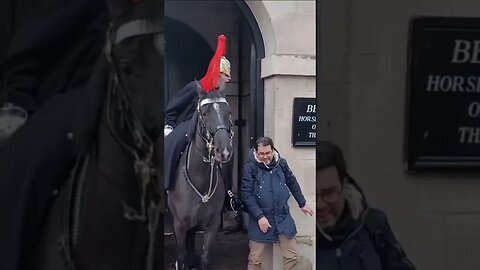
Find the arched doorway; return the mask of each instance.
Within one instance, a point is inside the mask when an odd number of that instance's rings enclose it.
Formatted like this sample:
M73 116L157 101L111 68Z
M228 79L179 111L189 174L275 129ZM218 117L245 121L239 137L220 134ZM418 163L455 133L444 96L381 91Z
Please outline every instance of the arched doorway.
M246 160L248 151L257 137L263 135L264 116L263 81L260 76L260 64L265 55L263 40L257 23L250 9L244 1L172 1L166 0L165 7L166 54L165 98L166 102L179 90L190 81L202 78L216 47L217 36L223 34L227 36L227 57L230 61L232 66L232 80L227 89L227 98L232 108L232 115L235 127L235 138L234 145L236 153L236 160L234 170L234 192L238 192L241 168ZM247 254L240 254L237 249L233 254L238 253L239 258L230 258L230 260L244 260L243 270L246 266L246 260ZM244 245L244 251L248 252L248 246ZM227 249L227 253L233 250Z

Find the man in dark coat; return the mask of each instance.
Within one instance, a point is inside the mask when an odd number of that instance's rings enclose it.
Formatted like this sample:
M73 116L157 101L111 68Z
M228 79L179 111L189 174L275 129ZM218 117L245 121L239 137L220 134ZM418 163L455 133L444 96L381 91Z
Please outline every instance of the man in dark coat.
M316 192L317 196L317 248L316 253L317 269L340 270L415 270L414 266L407 258L405 253L393 234L385 214L380 210L371 208L367 203L364 194L356 182L347 174L346 165L342 152L337 146L329 142L317 142Z
M93 68L102 51L109 19L108 7L105 1L85 0L66 1L52 0L43 0L35 11L31 12L12 34L5 60L2 66L6 68L5 81L1 81L2 98L0 104L7 101L25 109L31 116L24 126L6 140L0 143L0 250L0 270L22 270L34 246L39 227L46 212L52 191L67 180L77 152L74 145L73 122L79 100L84 94L85 85L90 77ZM3 91L8 91L8 100L3 100Z
M248 270L261 270L264 250L266 246L278 242L284 257L284 269L295 269L297 261L296 227L289 210L288 201L291 192L302 211L307 215L314 215L313 210L308 207L299 185L286 160L280 157L279 153L275 150L272 138L262 137L257 140L255 146L249 153L249 159L243 169L242 176L241 199L248 209L249 214L248 223L248 231L250 251L248 261Z

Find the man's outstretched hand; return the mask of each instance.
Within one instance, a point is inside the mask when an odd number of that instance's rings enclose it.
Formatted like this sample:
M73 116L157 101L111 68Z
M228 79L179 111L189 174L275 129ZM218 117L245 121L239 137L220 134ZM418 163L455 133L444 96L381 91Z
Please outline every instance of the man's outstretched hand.
M309 207L306 204L302 209L301 207L302 212L306 215L314 216L312 215L314 215L314 210Z

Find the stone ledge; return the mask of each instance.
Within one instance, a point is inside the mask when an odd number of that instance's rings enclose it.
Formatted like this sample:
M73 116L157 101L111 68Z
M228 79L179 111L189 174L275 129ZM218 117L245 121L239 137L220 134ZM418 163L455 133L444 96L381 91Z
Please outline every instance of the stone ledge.
M303 76L316 76L316 60L315 56L305 55L272 55L262 60L261 77L264 78L270 77L276 75Z

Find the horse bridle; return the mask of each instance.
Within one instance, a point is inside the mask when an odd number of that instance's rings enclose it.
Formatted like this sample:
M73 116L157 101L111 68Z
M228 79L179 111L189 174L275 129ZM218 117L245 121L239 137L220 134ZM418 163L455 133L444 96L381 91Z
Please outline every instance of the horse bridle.
M215 98L206 98L198 101L197 109L201 130L197 132L201 138L205 141L209 154L207 160L204 156L204 162L212 162L213 154L214 141L214 137L217 132L221 130L226 130L230 135L230 144L232 144L234 135L233 126L231 119L230 120L230 126L228 127L224 125L218 125L214 132L210 132L206 126L206 122L201 113L200 108L207 104L220 103L224 103L229 105L227 101L224 97L219 97Z
M113 51L113 47L128 38L143 35L156 34L163 35L164 32L161 21L144 20L131 21L119 27L115 32L109 31L107 39L107 44L105 52L112 71L110 75L110 83L108 88L107 101L107 121L112 134L124 149L131 153L134 159L135 174L139 177L140 183L151 183L156 176L152 160L153 157L154 141L146 131L145 127L140 118L137 110L132 104L129 94L122 81ZM112 123L111 107L112 103L112 98L117 98L116 107L120 111L121 123L126 125L130 131L134 145L130 145L119 136ZM129 219L135 219L144 221L146 212L143 203L140 216L130 207L126 216ZM142 190L142 203L145 195L145 190ZM157 49L163 49L158 48L159 44L154 44Z
M108 31L107 44L105 48L105 53L111 67L110 81L107 96L107 121L111 132L123 148L130 152L134 160L134 164L135 173L141 192L140 210L138 211L122 202L124 206L124 215L128 220L148 221L149 243L146 265L148 270L153 269L155 236L159 221L160 212L163 207L163 196L156 202L153 194L147 190L149 186L158 191L155 187L154 183L157 178L153 162L154 145L154 141L146 131L146 129L139 117L138 111L134 108L128 91L122 81L113 51L114 46L129 38L144 35L148 35L153 34L163 36L164 34L163 22L144 19L129 22L122 25L115 31ZM129 145L119 136L112 123L111 109L110 109L113 97L117 98L116 106L120 113L122 123L125 123L131 134L134 145ZM153 41L155 47L159 53L163 53L164 45L164 38L154 38Z
M203 99L198 101L197 108L198 117L201 131L197 129L197 133L202 139L206 143L206 147L208 152L208 159L203 155L203 162L210 164L210 171L209 188L206 194L202 195L202 194L195 186L192 182L189 176L188 172L191 149L191 142L187 148L187 157L185 160L184 174L188 183L194 191L200 198L202 203L206 203L212 198L216 191L218 184L218 177L215 177L215 184L213 184L214 180L215 170L214 171L215 166L214 149L214 137L217 132L224 129L230 134L230 145L234 137L233 124L230 118L230 127L226 127L225 125L220 125L216 127L215 131L211 133L206 126L206 122L201 113L200 108L205 105L209 104L218 103L224 103L228 105L228 103L225 98L221 97L216 98L209 98ZM229 191L229 196L231 196L231 191Z

